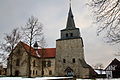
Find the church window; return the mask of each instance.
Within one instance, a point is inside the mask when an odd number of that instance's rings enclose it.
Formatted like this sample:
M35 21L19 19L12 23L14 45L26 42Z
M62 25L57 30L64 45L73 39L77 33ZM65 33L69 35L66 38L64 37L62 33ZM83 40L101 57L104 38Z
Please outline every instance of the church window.
M46 61L43 61L43 66L46 67Z
M75 63L75 58L73 58L73 63Z
M66 37L68 37L68 33L66 33Z
M52 75L52 71L50 69L49 74L50 75Z
M36 71L36 76L37 74L37 69Z
M70 37L73 37L73 33L70 33Z
M35 59L33 62L33 67L35 67Z
M33 76L34 74L34 69L33 71Z
M20 64L20 60L18 58L16 61L16 66L19 66Z
M0 76L2 72L0 69Z
M48 61L48 62L47 66L50 67L51 67L51 61Z
M15 74L14 72L15 76L19 76L19 71L17 70L15 70Z
M63 63L66 63L66 61L67 60L63 59Z

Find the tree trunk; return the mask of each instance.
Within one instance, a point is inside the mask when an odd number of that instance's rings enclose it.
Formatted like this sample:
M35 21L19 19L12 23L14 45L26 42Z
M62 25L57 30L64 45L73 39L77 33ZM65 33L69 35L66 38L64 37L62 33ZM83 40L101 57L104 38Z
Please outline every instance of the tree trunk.
M41 75L43 78L44 73L44 69L43 62L43 48L42 50L42 54L41 58L42 62L42 68Z
M10 60L11 58L10 70L10 76L12 76L12 55L11 57Z
M28 56L28 76L30 79L31 76L31 71L32 73L31 68L30 62L31 58L30 54L29 53Z
M28 76L30 79L32 71L31 70L31 52L32 54L31 49L31 39L30 41L30 47L28 55L28 62L29 72Z
M10 60L11 58L10 70L10 76L14 76L12 74L12 59L13 49L12 49L11 53L11 57Z

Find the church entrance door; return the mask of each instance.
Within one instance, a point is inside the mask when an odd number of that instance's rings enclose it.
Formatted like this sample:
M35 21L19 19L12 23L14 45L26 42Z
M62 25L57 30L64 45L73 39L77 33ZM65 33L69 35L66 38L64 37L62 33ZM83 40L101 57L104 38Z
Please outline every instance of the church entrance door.
M15 76L19 76L19 71L17 69L15 72Z
M68 77L74 76L74 73L72 71L68 71L67 74Z
M73 70L69 67L67 67L65 71L66 72L66 76L70 77L74 76L74 74Z

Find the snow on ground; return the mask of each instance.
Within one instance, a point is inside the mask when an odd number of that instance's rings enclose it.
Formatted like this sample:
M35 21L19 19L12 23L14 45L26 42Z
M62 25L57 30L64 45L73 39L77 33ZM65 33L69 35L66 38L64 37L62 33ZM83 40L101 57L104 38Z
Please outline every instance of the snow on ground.
M0 80L51 80L62 79L66 79L67 77L42 77L30 78L17 77L0 77ZM73 77L68 77L70 78L71 78Z
M120 80L120 78L118 79L109 79L105 78L107 79L75 79L78 80Z
M64 79L68 77L42 77L33 78L29 78L17 77L0 77L0 80L51 80ZM120 80L120 79L75 79L78 80ZM69 77L69 79L70 78L72 77ZM72 79L70 79L70 80L71 80Z

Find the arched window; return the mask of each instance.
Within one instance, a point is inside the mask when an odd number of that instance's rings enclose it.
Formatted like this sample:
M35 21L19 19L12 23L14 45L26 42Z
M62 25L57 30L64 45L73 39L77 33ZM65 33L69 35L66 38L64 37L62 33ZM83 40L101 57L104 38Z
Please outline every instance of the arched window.
M19 71L17 69L15 72L15 76L19 76Z
M73 61L74 64L75 62L75 58L74 57L72 61Z
M37 74L37 69L36 71L36 76Z
M66 63L66 61L67 60L63 59L63 63Z
M73 37L73 33L70 33L70 37Z
M16 66L20 66L20 59L17 59L16 62Z
M34 69L33 71L33 76L34 74Z
M66 37L68 37L68 33L66 33Z
M48 67L51 67L51 61L48 61Z
M50 69L49 74L50 75L52 75L52 71Z
M0 69L0 76L2 72Z
M33 67L35 67L35 59L33 62Z

